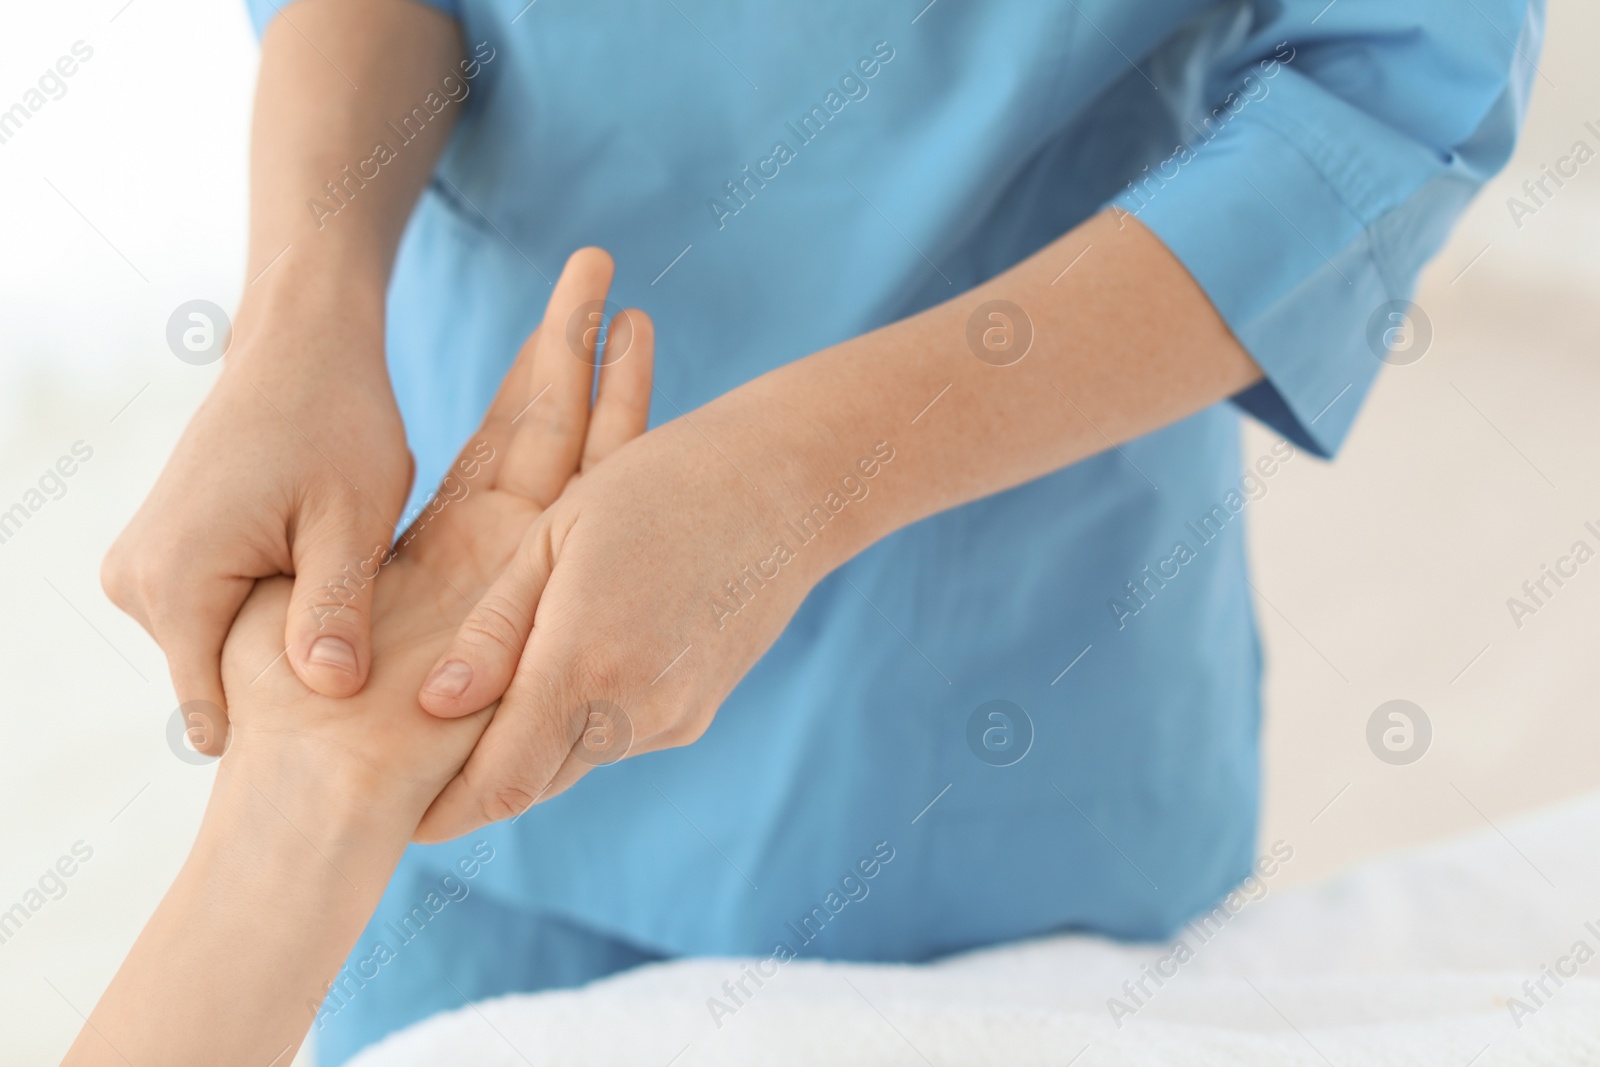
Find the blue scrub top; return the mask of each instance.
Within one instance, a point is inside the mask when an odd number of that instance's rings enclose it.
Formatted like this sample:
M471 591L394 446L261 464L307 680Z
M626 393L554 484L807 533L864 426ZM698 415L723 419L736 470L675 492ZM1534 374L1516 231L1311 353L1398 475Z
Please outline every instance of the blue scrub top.
M904 961L1075 926L1127 937L1161 937L1226 893L1253 862L1258 798L1259 653L1245 568L1244 523L1282 465L1334 453L1403 321L1389 317L1470 197L1510 155L1542 34L1542 0L1006 0L778 5L719 0L449 1L474 62L429 103L460 110L455 134L405 237L390 295L388 355L423 486L432 486L479 419L570 251L594 243L616 255L615 302L648 310L659 334L653 423L671 419L777 366L945 300L1014 264L1110 203L1148 227L1183 261L1265 373L1265 381L1228 402L1052 475L904 528L823 581L696 744L599 768L567 793L483 834L497 851L475 888L513 906L559 915L654 952L768 954L782 941L804 955ZM1264 420L1283 440L1261 457L1239 455L1239 411ZM407 868L448 870L463 844L411 850ZM258 28L274 13L271 0L251 0ZM1022 709L991 719L996 699Z

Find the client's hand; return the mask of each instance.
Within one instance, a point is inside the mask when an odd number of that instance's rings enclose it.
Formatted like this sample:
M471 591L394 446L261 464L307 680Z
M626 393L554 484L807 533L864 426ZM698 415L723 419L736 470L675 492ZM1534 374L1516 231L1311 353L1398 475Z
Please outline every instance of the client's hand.
M482 592L509 562L531 522L585 470L645 428L651 387L652 326L640 311L621 312L612 325L593 409L595 330L582 330L572 345L568 327L604 299L613 269L606 253L588 248L573 255L551 295L544 322L526 342L478 434L467 444L430 506L375 575L372 673L362 692L341 701L312 693L282 659L284 623L292 586L286 577L261 581L249 596L224 647L222 671L233 729L194 848L67 1056L70 1065L145 1063L188 1065L288 1063L329 983L354 945L428 804L462 766L493 710L447 721L424 713L415 697L423 678Z
M409 814L411 827L465 761L494 708L453 721L426 714L415 697L424 676L484 591L506 566L530 525L582 472L645 429L651 389L652 327L644 313L628 310L615 316L600 361L592 349L598 330L568 328L604 300L613 271L609 256L597 249L583 249L570 259L553 292L543 323L526 342L477 435L465 446L430 505L398 542L388 562L351 560L351 571L375 576L372 670L366 689L348 699L331 699L309 689L281 658L283 623L292 584L283 578L261 581L241 611L223 651L223 678L232 719L231 751L249 754L251 765L282 769L298 780L334 782L366 801L379 801ZM595 363L601 364L598 398L590 412Z

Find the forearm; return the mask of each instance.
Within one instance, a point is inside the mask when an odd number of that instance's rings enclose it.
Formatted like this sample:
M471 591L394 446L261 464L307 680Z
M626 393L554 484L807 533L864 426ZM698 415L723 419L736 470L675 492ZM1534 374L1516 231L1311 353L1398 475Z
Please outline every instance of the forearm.
M231 754L223 760L199 835L187 861L98 1004L64 1062L69 1065L128 1064L212 1065L222 1063L288 1064L311 1024L317 1003L374 910L420 813L414 804L355 803L364 786L338 787L298 780L300 773Z
M568 487L534 526L441 657L423 704L439 716L469 713L502 699L468 763L429 808L418 840L441 841L560 793L600 761L691 743L707 729L717 708L779 637L816 581L886 534L921 518L1015 486L1200 410L1256 381L1260 374L1187 272L1150 232L1101 216L994 280L935 308L776 369L623 446ZM1035 336L1026 352L969 348L969 321L993 299L1024 308ZM589 729L597 716L606 727L591 745ZM543 420L561 423L560 409L546 408Z
M409 0L299 0L284 7L264 32L251 140L249 249L243 315L322 294L358 303L356 311L381 314L382 298L404 225L445 144L471 84L464 76L462 43L456 23L437 10Z
M777 426L787 438L771 470L782 498L815 501L882 439L896 450L892 464L872 482L873 506L847 509L826 554L816 554L823 573L890 532L929 515L1014 486L1181 419L1251 385L1261 375L1196 283L1153 234L1131 219L1119 223L1108 214L1097 216L993 280L938 306L778 369L721 398L706 409L709 422L755 438ZM980 305L1002 299L1022 309L1033 329L1031 346L1019 361L999 367L1008 354L980 360L969 343L969 322ZM1003 327L985 318L979 328Z

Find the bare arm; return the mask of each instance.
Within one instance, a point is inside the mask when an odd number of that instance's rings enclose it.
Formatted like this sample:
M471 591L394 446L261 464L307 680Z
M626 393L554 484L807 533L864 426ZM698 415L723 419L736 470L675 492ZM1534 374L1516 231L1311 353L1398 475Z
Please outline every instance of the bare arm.
M369 671L371 586L347 582L348 572L389 542L408 491L411 473L402 425L384 364L384 297L398 238L462 105L448 97L444 82L466 86L459 35L453 21L411 0L303 0L286 6L265 30L252 145L248 278L222 374L188 428L150 495L106 556L101 578L112 600L139 620L166 652L179 699L216 705L205 748L215 754L227 730L218 660L227 630L256 577L295 575L294 603L284 630L290 664L308 685L330 696L359 691ZM391 126L420 106L427 119L405 143ZM449 102L436 113L424 105L430 92ZM392 151L376 164L375 149L386 141Z
M620 706L631 720L631 756L700 737L720 704L780 633L816 581L884 536L924 517L1038 477L1199 411L1259 380L1260 371L1182 264L1143 226L1105 212L989 282L938 306L779 368L636 440L533 525L517 558L468 619L421 694L422 705L438 715L470 714L504 695L494 720L464 770L435 803L419 831L423 841L449 838L558 794L597 762L575 750L591 700ZM845 492L844 478L873 497L867 505L832 508L826 533L800 547L787 523ZM728 590L730 580L763 590L742 606ZM505 619L520 640L505 640ZM1016 342L1030 328L1026 354Z
M888 533L930 515L1039 477L1186 417L1254 384L1262 374L1181 263L1142 224L1107 211L990 281L937 307L782 367L710 406L786 406L801 415L794 430L813 442L806 450L838 451L818 477L827 482L848 467L864 442L889 439L898 451L894 477L881 480L882 506L862 510L860 527L834 543L822 565L829 571ZM1017 346L1030 330L1033 338L1025 356Z
M283 663L279 651L285 615L292 605L288 580L274 577L255 584L228 636L222 672L233 705L234 727L196 843L175 881L94 1010L65 1061L71 1065L286 1065L303 1038L327 989L365 926L426 807L465 760L491 713L444 721L424 713L414 698L424 674L471 606L469 599L491 582L546 503L646 426L651 388L653 332L649 319L634 310L614 318L608 343L623 345L629 358L604 366L590 417L594 359L574 359L561 328L539 330L524 347L478 433L465 447L439 490L445 505L420 517L386 561L376 586L375 660L370 684L352 698L327 698L313 692ZM549 318L563 324L583 305L605 297L612 273L610 258L594 248L575 252L551 296ZM577 415L557 421L515 417L540 395Z
M249 277L257 276L286 246L292 250L262 281L287 264L280 286L304 288L314 278L322 284L360 289L381 300L403 227L446 142L461 106L454 100L435 114L423 103L430 92L449 100L441 85L447 76L470 88L458 26L435 9L411 0L301 0L286 6L265 30L252 130ZM374 167L374 150L380 142L389 145L393 155ZM426 112L426 122L410 116L417 107Z
M63 1062L75 1065L289 1063L308 1031L327 980L336 973L378 903L410 833L397 798L357 784L312 777L307 770L242 754L224 759L196 843L179 874Z

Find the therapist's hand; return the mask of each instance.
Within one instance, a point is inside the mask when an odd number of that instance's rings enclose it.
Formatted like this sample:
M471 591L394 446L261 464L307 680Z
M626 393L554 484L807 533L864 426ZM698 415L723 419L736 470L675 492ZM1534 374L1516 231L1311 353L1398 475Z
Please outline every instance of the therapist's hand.
M227 639L222 664L236 729L220 764L198 838L182 870L84 1027L65 1063L190 1065L287 1063L307 1031L310 1018L360 936L428 804L463 764L492 712L446 720L426 714L416 704L418 686L480 594L503 568L542 506L538 498L573 481L582 458L593 462L645 428L650 394L651 326L640 312L624 313L610 335L630 349L627 358L604 367L592 416L588 412L593 360L573 357L563 328L578 305L604 299L612 265L604 253L591 249L575 253L551 294L547 321L525 345L478 432L464 447L428 508L416 520L376 579L373 669L369 683L356 697L332 700L311 692L281 660L279 640L291 602L289 581L275 577L256 583ZM582 417L543 416L544 401L558 395L575 398Z
M597 763L693 740L703 732L720 703L780 633L815 582L880 538L922 518L1029 481L1173 422L1252 385L1261 373L1184 267L1149 230L1107 211L982 285L909 317L777 368L622 447L535 521L515 558L440 658L419 699L433 715L470 715L505 693L492 721L464 768L434 802L418 831L421 840L448 838L557 794ZM998 320L1027 323L1030 344L1019 352L990 344L987 328ZM1094 269L1067 272L1091 248ZM820 534L796 529L808 514ZM782 540L793 558L774 552Z
M809 545L783 526L822 501L851 466L825 463L833 482L811 476L817 453L799 454L774 444L798 439L791 415L775 404L754 409L722 403L664 425L623 447L571 488L532 526L508 568L470 615L419 695L423 708L444 717L472 714L505 693L491 723L464 769L434 802L417 833L420 841L446 840L555 796L597 764L694 741L704 732L721 702L780 634L814 583L851 550L855 510L871 503L848 504ZM726 583L746 580L742 600L735 600ZM773 551L780 539L789 543L791 559ZM750 581L740 573L747 567L768 574Z
M359 573L392 538L412 478L409 453L384 362L385 296L400 235L461 108L447 107L383 167L383 178L325 198L342 166L366 159L393 119L464 67L460 31L451 15L426 5L367 0L297 0L263 31L251 140L249 250L245 284L221 375L183 437L150 496L108 553L101 575L108 596L149 630L166 654L180 702L203 700L226 707L218 665L223 639L256 578L284 574L295 578L280 645L295 673L310 689L335 698L361 690L369 672L371 586ZM212 755L222 750L227 723L216 722L201 747Z
M277 632L296 607L284 578L257 582L227 639L222 672L234 711L229 760L300 769L302 778L336 782L357 778L348 801L404 812L408 837L426 807L464 763L488 715L446 721L423 713L416 703L417 688L474 604L513 557L525 532L566 485L577 486L581 462L595 463L645 429L650 393L653 340L649 319L637 310L621 313L609 332L612 347L629 355L604 367L591 415L595 360L576 357L567 344L565 326L584 305L605 300L613 265L606 252L589 247L572 255L550 297L545 320L526 342L477 434L467 442L430 503L396 544L374 580L373 668L367 688L350 698L331 699L313 692L278 660Z
M108 552L101 572L109 598L140 622L166 652L179 701L203 700L226 707L218 664L224 638L256 579L279 574L295 576L281 647L298 677L313 690L332 697L350 696L363 686L370 666L372 582L358 575L375 573L376 559L390 543L413 475L410 455L383 359L382 294L365 303L307 296L295 308L242 309L222 374L185 432L148 498ZM204 748L218 753L226 731L218 722Z

